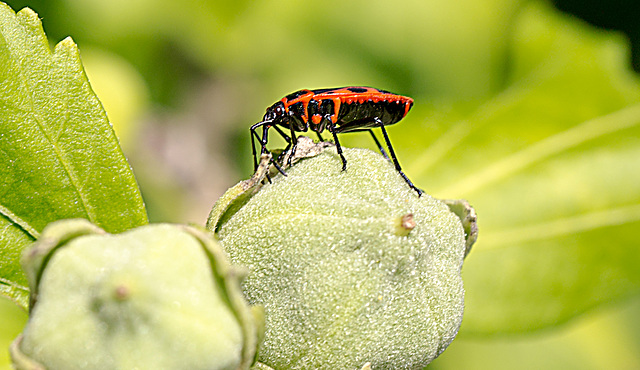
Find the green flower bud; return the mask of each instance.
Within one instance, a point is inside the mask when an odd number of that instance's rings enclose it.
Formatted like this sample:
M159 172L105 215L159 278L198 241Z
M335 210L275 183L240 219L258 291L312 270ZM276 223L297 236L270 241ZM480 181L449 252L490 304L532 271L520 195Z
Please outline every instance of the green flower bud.
M47 226L39 239L22 257L31 288L30 317L24 331L13 343L10 353L17 369L187 369L228 369L249 368L253 361L258 341L258 328L249 307L242 296L239 282L244 273L230 266L216 241L206 232L185 226L163 224L149 225L116 235L110 235L85 220L63 220Z
M341 171L341 162L333 146L314 157L303 159L287 170L287 177L271 172L271 183L260 184L260 174L235 186L214 206L208 224L209 229L216 232L222 245L233 262L248 267L250 272L243 284L243 290L251 303L264 305L266 320L265 340L258 355L261 368L284 369L322 368L343 369L419 368L428 364L446 348L456 335L462 319L464 292L460 273L468 239L461 220L473 211L465 202L450 202L459 209L459 214L451 211L448 205L425 194L419 197L399 175L391 163L380 155L369 150L343 148L348 162L346 171ZM475 228L475 212L470 217Z

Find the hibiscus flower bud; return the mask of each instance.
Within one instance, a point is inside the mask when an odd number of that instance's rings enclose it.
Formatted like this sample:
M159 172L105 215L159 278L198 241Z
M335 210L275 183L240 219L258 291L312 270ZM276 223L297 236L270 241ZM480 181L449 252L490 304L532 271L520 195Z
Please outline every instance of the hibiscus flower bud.
M31 287L30 317L24 331L12 344L11 353L16 369L130 369L134 368L157 369L228 369L249 368L254 360L261 321L254 319L253 311L260 317L259 309L251 309L242 296L239 282L245 273L230 265L219 246L209 233L185 226L162 224L147 225L116 235L109 234L85 220L62 220L47 226L36 243L24 253L23 262Z
M287 177L271 170L270 181L259 182L264 177L259 174L235 186L214 206L208 224L234 263L246 266L250 272L243 284L243 290L251 303L264 305L266 321L265 339L258 358L262 368L285 369L310 368L354 369L419 368L427 365L449 345L456 335L462 320L464 295L461 273L463 260L477 233L474 210L465 202L437 200L426 194L419 197L399 175L392 164L382 156L369 150L343 148L348 164L345 172L333 146L310 158L301 158L286 171Z

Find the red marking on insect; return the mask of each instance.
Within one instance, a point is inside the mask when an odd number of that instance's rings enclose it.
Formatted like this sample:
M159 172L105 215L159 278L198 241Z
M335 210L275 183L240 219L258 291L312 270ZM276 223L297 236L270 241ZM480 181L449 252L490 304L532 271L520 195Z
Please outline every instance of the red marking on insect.
M255 148L255 139L259 140L263 154L267 153L268 131L272 126L288 143L285 151L290 148L295 153L297 143L296 132L314 131L323 142L321 133L326 129L331 133L342 161L344 171L347 163L342 151L337 134L349 132L368 131L385 157L389 158L372 130L374 128L381 128L391 159L399 173L411 187L420 195L421 191L413 185L401 169L386 131L385 126L396 123L406 116L413 105L413 98L370 87L354 87L309 90L305 89L297 91L282 98L267 109L262 121L253 125L250 129L255 166L257 166L257 156ZM276 160L274 164L278 170L284 174L283 170ZM290 130L290 135L286 134L279 126ZM255 131L262 126L262 137Z

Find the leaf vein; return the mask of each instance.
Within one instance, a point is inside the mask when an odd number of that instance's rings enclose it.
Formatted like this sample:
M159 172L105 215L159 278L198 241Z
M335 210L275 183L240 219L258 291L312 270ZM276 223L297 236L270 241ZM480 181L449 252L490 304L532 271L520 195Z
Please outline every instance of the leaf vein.
M487 232L482 238L482 243L481 250L487 250L536 241L545 240L557 237L570 235L611 226L616 226L640 221L640 204L636 204L600 211L592 212L521 227L514 228L502 231L492 232Z
M599 137L636 126L640 124L640 103L610 114L586 121L564 131L560 132L486 166L482 169L462 179L450 186L445 187L450 194L461 194L465 196L483 187L496 182L516 172L552 156Z
M0 205L0 214L2 215L19 227L29 234L33 239L37 239L39 236L39 232L26 222L12 212L4 206Z
M40 116L39 111L36 107L33 89L28 88L30 85L26 77L26 72L23 65L17 62L23 92L29 99L29 104L33 113L33 117L35 124L46 140L51 146L58 160L67 176L71 182L73 189L77 194L82 203L82 207L86 215L90 220L94 220L89 211L89 202L85 195L81 190L80 185L80 181L75 172L71 168L58 144L58 141L53 139L50 134ZM67 111L68 102L67 101L68 97L65 96L63 114L65 114L65 118L61 124L62 127L68 122ZM50 51L48 55L50 59L54 59Z

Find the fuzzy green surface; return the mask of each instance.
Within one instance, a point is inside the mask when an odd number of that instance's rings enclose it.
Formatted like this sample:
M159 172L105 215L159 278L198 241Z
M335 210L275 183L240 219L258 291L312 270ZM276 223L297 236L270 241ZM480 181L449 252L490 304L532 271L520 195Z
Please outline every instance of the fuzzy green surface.
M75 238L55 251L40 280L38 299L24 332L21 349L26 355L51 369L155 368L160 369L235 369L240 362L243 339L241 328L213 275L209 259L198 240L182 229L172 225L161 224L142 227L119 235L91 235Z
M368 150L345 148L348 169L342 173L340 159L332 148L313 158L302 160L287 171L288 177L276 176L271 184L267 184L220 227L219 238L234 263L249 267L250 273L243 286L250 302L264 304L266 317L266 337L259 353L259 361L276 369L319 368L359 368L371 361L373 369L390 368L415 368L424 366L443 351L456 335L462 318L464 293L460 274L465 247L464 232L459 218L443 203L425 194L420 198L409 188L390 163L378 154ZM397 232L398 219L409 213L413 214L416 226L406 237Z

